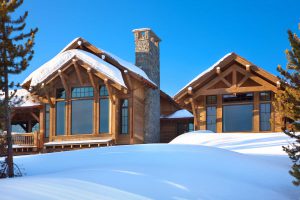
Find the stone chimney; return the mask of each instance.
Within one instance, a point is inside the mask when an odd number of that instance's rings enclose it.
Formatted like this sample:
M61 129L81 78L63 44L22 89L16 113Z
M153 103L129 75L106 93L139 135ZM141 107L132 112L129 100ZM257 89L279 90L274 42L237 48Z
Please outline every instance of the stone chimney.
M145 105L144 138L145 143L156 143L160 142L160 55L159 46L160 40L154 32L149 28L142 28L133 30L135 42L135 65L141 68L148 76L158 87L158 89L152 89L148 88L145 93L146 96L145 101Z

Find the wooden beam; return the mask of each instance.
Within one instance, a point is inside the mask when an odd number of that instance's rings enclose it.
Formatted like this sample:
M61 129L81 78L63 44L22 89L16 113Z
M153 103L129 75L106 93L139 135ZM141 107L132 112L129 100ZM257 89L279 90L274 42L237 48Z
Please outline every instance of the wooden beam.
M129 90L130 90L134 89L132 87L132 85L133 87L132 82L129 75L128 70L124 70L125 79L127 83Z
M238 84L237 86L239 87L245 83L248 79L250 74L246 74L243 78Z
M82 74L80 72L79 67L77 61L77 59L75 58L71 60L73 61L72 62L74 66L78 80L79 80L81 87L83 85L83 81Z
M113 96L112 88L111 87L108 79L104 79L104 82L108 91L109 97L113 105L115 105L115 100Z
M87 70L87 71L91 85L92 85L95 91L97 90L96 84L92 73L92 69L89 67Z
M67 84L65 75L63 74L61 70L58 70L58 73L62 82L64 88L67 94L68 94L69 91L68 84Z
M232 77L232 85L235 89L237 86L237 71L235 70L233 70Z
M231 68L229 68L225 70L222 74L218 75L218 77L212 80L207 84L203 87L203 89L207 89L214 85L218 82L223 78L232 72L234 70Z
M33 112L31 110L30 114L35 120L39 122L40 120L38 116Z
M52 108L54 105L54 104L51 99L49 93L46 89L44 83L42 83L42 87L41 85L43 92L44 90L44 93L48 101L48 102L51 106Z
M195 130L198 130L199 128L198 118L196 108L195 102L193 98L190 98L189 100L191 104L192 110L194 117L194 124Z

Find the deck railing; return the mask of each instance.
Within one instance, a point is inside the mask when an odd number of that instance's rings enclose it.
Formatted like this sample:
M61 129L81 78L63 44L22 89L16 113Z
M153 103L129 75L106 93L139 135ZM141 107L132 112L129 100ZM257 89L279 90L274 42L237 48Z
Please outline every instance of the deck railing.
M38 144L38 134L37 132L33 132L31 133L13 133L12 136L13 141L13 145L26 146L35 146L35 148Z

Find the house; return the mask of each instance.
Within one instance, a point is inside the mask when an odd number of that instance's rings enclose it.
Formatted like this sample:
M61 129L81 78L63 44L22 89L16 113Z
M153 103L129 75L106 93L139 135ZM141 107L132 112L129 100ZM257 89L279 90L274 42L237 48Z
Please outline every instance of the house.
M205 71L199 75L184 87L174 96L174 100L184 108L192 112L194 116L195 130L209 130L220 133L223 132L268 132L281 131L282 120L278 113L276 113L272 104L274 100L274 96L280 86L279 80L273 75L240 56L234 53L229 53Z
M30 144L35 150L42 149L48 150L55 149L105 145L118 144L152 143L163 141L167 142L174 138L176 134L169 131L165 136L161 136L160 123L173 121L172 117L164 118L163 116L169 115L181 109L173 99L160 90L160 75L159 44L160 40L150 28L132 30L134 34L136 60L134 65L114 55L95 46L82 38L75 39L53 58L38 68L24 80L22 85L23 89L18 91L19 95L23 97L22 102L17 105L12 114L12 125L29 133L37 129L35 135L14 134L15 143L22 147L22 151ZM186 117L176 119L176 123L187 122ZM192 120L191 114L189 112L188 121Z

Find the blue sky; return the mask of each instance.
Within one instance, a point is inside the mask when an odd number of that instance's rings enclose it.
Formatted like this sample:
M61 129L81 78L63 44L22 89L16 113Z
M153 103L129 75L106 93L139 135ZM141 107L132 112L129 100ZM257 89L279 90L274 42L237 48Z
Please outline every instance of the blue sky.
M19 75L12 77L16 82L21 82L34 70L57 54L67 44L76 37L81 36L97 46L115 54L124 59L134 63L134 43L132 29L144 27L150 27L162 39L161 46L161 89L171 95L175 93L201 72L229 52L234 52L276 75L276 67L279 63L285 67L286 61L284 52L289 46L286 31L290 29L298 33L297 25L300 21L300 1L296 0L249 0L223 1L219 0L205 1L173 1L163 1L155 0L151 1L93 0L26 0L18 12L29 10L29 15L27 22L27 27L38 27L39 31L36 37L35 55L27 70Z

